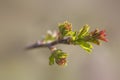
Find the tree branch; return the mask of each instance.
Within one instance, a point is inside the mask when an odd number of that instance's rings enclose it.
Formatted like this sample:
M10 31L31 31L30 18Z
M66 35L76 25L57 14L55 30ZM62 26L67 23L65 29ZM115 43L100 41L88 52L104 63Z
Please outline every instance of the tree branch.
M41 41L37 41L37 42L25 48L27 49L27 50L41 47L48 47L49 48L55 45L60 44L70 44L70 39L72 38L69 37L67 37L62 39L58 39L56 40L51 42L47 42L45 43Z

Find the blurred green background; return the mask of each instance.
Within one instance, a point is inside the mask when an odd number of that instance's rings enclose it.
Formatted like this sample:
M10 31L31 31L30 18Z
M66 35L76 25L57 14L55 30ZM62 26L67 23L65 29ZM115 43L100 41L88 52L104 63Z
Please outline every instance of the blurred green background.
M120 36L119 38L120 30L120 1L118 0L0 0L0 80L120 80ZM94 45L94 49L91 55L89 55L83 50L78 46L58 45L57 46L57 47L62 49L66 52L69 53L69 59L68 57L69 62L67 67L60 67L56 65L52 66L48 66L48 57L50 56L50 52L47 48L43 48L26 51L24 49L26 46L31 44L42 38L42 36L46 34L47 30L56 30L57 28L58 23L60 23L65 21L67 20L73 24L74 31L75 30L77 30L81 28L84 24L88 24L91 26L91 30L94 30L96 28L105 29L107 32L107 37L109 40L108 44L103 42L102 46L98 46Z

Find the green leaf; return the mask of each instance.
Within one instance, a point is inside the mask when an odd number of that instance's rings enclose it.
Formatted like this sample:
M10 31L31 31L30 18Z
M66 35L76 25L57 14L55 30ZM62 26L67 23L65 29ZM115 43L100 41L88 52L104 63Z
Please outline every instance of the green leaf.
M87 35L89 30L90 26L88 26L87 24L84 26L83 27L80 31L78 37L82 37Z
M66 58L68 55L66 53L62 52L59 54L58 53L58 58Z
M68 36L75 37L77 32L73 31L69 31L66 35Z
M88 52L92 52L92 50L93 46L91 44L84 41L81 41L79 45L85 50Z
M59 26L59 30L62 35L65 35L65 31L64 24L60 24Z
M57 58L66 58L68 55L66 53L59 49L57 49L57 50L53 52L54 57Z
M66 34L66 36L72 36L74 34L73 31L68 31Z
M55 61L54 54L51 54L50 58L49 56L49 65L53 65Z

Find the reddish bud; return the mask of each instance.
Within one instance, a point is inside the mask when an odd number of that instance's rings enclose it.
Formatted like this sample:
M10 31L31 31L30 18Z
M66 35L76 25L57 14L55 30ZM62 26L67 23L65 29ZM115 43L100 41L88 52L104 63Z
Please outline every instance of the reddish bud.
M98 31L100 30L97 29L95 30L94 31L90 33L92 38L96 40L101 40L107 42L108 40L106 37L106 35L105 30Z
M72 29L72 24L67 21L65 21L64 24L66 30L71 31Z
M66 61L67 63L66 58L60 58L56 60L56 63L59 65L66 65Z
M101 30L98 34L99 34L98 38L101 40L106 41L104 42L108 42L108 38L107 40L105 30Z

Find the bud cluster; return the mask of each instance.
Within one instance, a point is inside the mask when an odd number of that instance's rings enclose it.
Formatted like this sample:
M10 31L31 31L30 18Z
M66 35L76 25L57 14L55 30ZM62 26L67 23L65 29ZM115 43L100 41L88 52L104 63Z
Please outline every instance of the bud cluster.
M56 62L56 64L60 65L64 66L62 65L67 65L67 63L66 59L68 55L66 53L59 49L55 50L54 50L49 58L49 64L52 65Z

